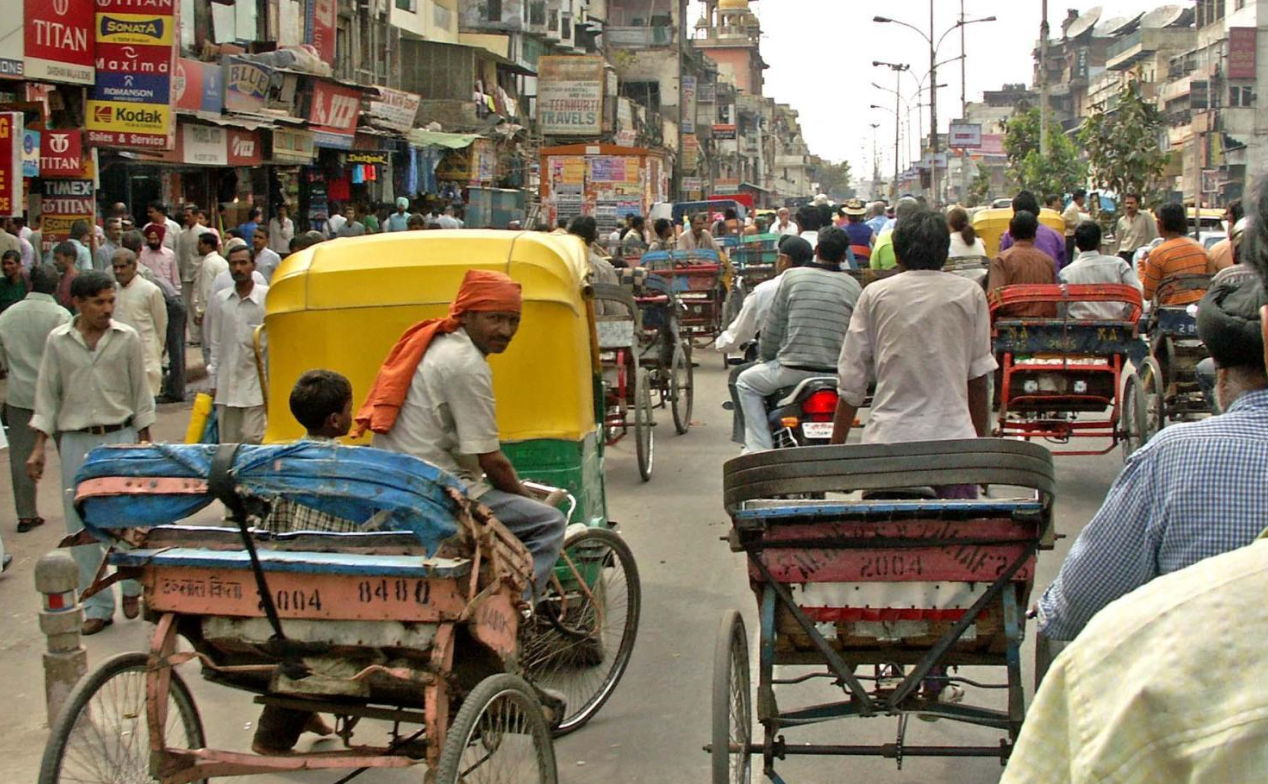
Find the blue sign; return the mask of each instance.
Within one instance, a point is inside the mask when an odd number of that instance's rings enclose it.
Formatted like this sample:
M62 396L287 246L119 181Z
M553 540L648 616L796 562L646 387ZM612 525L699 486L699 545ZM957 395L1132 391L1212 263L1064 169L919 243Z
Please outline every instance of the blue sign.
M110 101L126 103L168 103L170 94L170 81L168 75L142 74L131 74L106 72L98 75L92 94L93 100Z
M23 130L23 178L34 178L40 176L39 164L40 132L31 130Z

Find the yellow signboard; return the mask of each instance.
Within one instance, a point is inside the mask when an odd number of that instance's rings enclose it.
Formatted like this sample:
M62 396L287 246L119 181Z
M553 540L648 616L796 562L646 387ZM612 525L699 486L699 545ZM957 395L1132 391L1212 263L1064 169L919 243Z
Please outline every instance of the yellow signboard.
M166 135L171 125L171 110L169 106L108 101L88 101L89 107L85 126L88 131L109 131L129 133L145 133Z
M97 43L132 44L170 46L173 42L173 17L169 15L158 16L143 14L111 13L97 13Z

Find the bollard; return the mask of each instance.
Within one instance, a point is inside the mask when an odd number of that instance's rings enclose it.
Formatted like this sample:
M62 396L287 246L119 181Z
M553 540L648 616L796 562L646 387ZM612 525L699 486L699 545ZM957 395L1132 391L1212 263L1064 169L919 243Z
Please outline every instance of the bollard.
M71 555L65 551L53 551L41 557L35 567L35 587L43 596L43 604L39 616L40 629L47 637L47 651L43 656L48 726L53 726L62 707L78 680L85 674L87 667L86 651L81 644L80 632L83 624L83 610L77 599L78 567Z

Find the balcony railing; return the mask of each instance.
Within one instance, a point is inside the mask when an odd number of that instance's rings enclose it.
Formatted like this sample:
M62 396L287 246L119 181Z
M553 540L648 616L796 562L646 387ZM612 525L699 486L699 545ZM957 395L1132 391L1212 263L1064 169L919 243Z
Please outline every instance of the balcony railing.
M635 49L671 46L675 41L675 29L671 26L637 27L625 27L615 26L606 28L604 33L610 46L621 49Z

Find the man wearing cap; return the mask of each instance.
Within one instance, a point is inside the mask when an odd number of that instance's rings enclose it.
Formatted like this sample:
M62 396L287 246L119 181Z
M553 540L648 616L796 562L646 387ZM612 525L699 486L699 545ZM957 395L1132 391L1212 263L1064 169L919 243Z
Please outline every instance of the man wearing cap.
M181 289L181 281L174 251L165 245L168 229L164 224L153 222L146 225L142 231L145 241L145 246L138 255L139 263L150 269L156 277L169 281L178 293Z
M847 220L846 224L842 227L850 238L851 250L856 260L858 267L863 268L870 266L871 250L875 240L873 229L864 221L867 209L863 202L858 199L849 199L842 208Z
M408 230L408 222L410 216L408 212L409 202L408 198L403 196L396 199L396 211L387 218L386 227L386 232L395 232Z
M559 554L567 522L559 510L533 499L501 449L491 371L486 356L505 352L520 325L521 286L503 273L469 269L446 318L425 320L407 330L389 353L356 417L355 435L372 430L374 447L418 457L453 475L466 485L468 494L490 508L496 517L523 542L533 556L536 582L541 588Z
M1266 298L1258 277L1247 276L1214 284L1198 306L1198 334L1209 350L1217 369L1216 397L1225 413L1196 422L1177 424L1163 430L1130 457L1096 516L1082 531L1064 561L1057 579L1038 602L1039 629L1052 640L1073 640L1093 616L1111 602L1155 578L1251 543L1264 530L1268 512L1268 484L1258 480L1268 462L1268 388L1260 314Z

